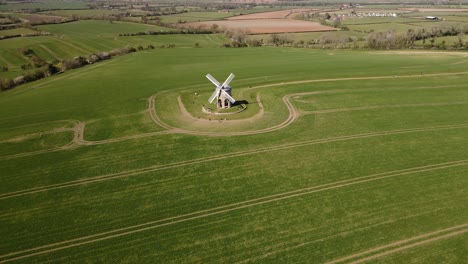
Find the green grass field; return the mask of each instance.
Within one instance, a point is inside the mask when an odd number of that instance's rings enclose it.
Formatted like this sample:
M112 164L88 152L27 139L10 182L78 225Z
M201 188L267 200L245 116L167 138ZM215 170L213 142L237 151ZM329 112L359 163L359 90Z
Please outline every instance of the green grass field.
M8 36L22 34L26 34L37 33L37 31L31 29L25 28L17 28L13 29L5 30L0 30L0 37L4 36Z
M78 1L69 1L47 0L45 1L29 2L23 3L19 1L15 3L11 3L2 5L0 5L0 11L10 11L33 10L39 10L62 9L88 9L86 2Z
M98 17L105 16L114 15L122 13L122 11L116 10L95 9L79 9L75 10L61 10L45 11L40 13L42 14L46 14L55 15L59 16L70 17L74 15L79 17L82 16L87 17L91 17L95 16Z
M360 51L318 50L268 47L235 49L186 47L138 52L34 82L0 94L0 237L0 263L82 263L86 262L161 263L282 263L301 262L324 263L372 262L385 263L463 263L467 256L465 244L468 227L468 125L467 54L454 52ZM209 73L222 82L232 71L236 76L231 83L234 99L248 101L247 110L224 120L200 113L214 87L204 76Z
M181 21L187 22L187 23L191 22L206 21L214 20L218 20L235 15L233 13L229 13L207 12L187 12L189 13L184 13L173 15L168 15L160 16L162 22L165 23L177 23Z

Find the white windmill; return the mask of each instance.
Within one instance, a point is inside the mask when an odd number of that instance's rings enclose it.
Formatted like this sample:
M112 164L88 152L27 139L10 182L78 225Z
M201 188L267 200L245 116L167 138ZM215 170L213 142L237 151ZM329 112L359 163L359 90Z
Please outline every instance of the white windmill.
M232 90L229 84L235 76L235 75L231 73L224 83L219 83L214 77L209 74L206 75L206 79L207 77L216 87L215 91L214 92L210 97L208 101L212 103L216 97L216 104L218 108L230 108L236 101L231 95L231 90Z

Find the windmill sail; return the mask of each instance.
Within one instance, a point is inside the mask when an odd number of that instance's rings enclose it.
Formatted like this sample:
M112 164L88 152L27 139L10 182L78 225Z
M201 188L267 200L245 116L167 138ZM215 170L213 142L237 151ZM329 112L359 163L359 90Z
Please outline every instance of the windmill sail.
M215 91L212 94L208 100L209 103L211 103L216 99L218 99L221 94L231 102L232 104L235 103L235 99L227 92L226 93L225 89L229 89L230 92L230 89L229 84L235 76L235 75L231 73L227 79L221 84L212 76L209 74L206 75L206 78L212 82L216 87Z

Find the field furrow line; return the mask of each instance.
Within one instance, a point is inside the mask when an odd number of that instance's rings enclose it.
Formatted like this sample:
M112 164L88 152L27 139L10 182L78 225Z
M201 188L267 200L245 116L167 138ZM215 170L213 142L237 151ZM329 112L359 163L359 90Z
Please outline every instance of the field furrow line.
M62 58L61 58L54 52L50 49L44 45L38 45L41 47L51 55L55 58L53 59L62 60Z
M70 187L92 183L121 178L138 175L143 173L152 172L160 170L171 169L175 168L220 160L230 158L263 153L298 147L342 141L367 138L390 135L432 131L451 129L467 128L468 124L460 125L433 127L425 128L407 129L387 131L346 136L342 136L331 138L305 141L249 150L222 154L214 156L183 161L162 165L156 165L143 168L116 173L103 175L77 180L28 189L9 193L0 194L0 200L31 194ZM66 147L71 148L75 146L73 144Z
M390 254L396 252L401 251L406 249L435 241L453 236L462 234L468 232L468 223L462 224L439 230L398 241L382 246L374 248L342 258L327 262L327 264L333 264L346 262L347 263L361 263L367 261Z
M0 256L0 263L3 263L26 258L34 256L83 245L142 232L166 226L208 217L221 214L252 207L271 203L320 192L337 189L358 184L399 176L424 172L443 169L452 167L468 165L468 160L429 165L421 167L364 176L306 188L282 193L258 198L190 213L144 223L77 238L24 250L8 253Z

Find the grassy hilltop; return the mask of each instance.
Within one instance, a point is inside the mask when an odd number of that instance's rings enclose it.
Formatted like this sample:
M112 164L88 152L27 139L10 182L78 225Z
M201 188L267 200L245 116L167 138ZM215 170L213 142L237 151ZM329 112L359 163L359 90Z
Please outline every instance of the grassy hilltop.
M468 72L466 53L447 52L340 51L281 48L216 49L203 47L148 50L120 57L28 84L0 94L0 168L1 236L5 238L0 246L0 261L31 262L200 262L315 262L369 260L383 262L459 262L466 257L465 241L467 221L468 126L466 122L468 98L465 82ZM242 116L219 121L202 114L201 108L214 88L203 75L210 73L222 82L231 71L237 75L232 84L234 98L249 101ZM183 113L178 102L179 95L188 113Z

